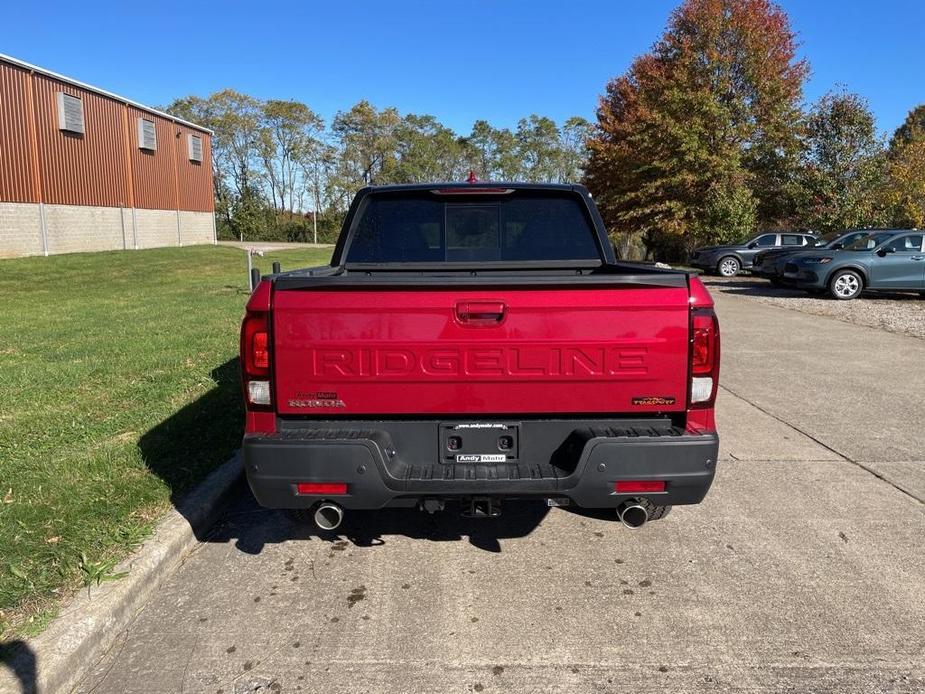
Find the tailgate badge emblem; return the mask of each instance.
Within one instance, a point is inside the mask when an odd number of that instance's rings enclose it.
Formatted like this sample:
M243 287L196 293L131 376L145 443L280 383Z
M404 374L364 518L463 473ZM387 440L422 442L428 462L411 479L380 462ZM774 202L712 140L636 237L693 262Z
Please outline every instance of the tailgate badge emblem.
M292 408L344 408L346 406L343 400L337 397L337 393L329 392L319 392L315 393L299 393L299 398L289 400L288 405Z
M632 397L632 404L635 406L665 406L674 405L676 401L676 397L666 396L646 396L644 397Z

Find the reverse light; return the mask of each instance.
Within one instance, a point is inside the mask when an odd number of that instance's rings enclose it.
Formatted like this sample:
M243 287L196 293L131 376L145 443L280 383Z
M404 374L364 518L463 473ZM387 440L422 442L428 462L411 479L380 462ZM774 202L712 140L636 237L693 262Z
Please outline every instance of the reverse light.
M253 380L247 382L248 398L249 402L256 405L271 405L270 385L269 381L261 380Z
M664 492L666 487L666 482L663 480L625 480L621 481L616 481L614 485L615 492L619 494L654 493Z
M693 377L691 385L691 403L700 403L709 401L713 393L713 381L712 377Z
M326 483L312 482L297 483L297 493L300 495L323 495L327 496L336 495L347 495L347 484L342 482L328 482Z

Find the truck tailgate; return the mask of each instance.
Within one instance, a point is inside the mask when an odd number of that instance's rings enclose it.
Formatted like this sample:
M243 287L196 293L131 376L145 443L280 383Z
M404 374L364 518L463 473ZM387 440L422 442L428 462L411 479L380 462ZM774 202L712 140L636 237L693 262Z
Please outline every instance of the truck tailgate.
M368 291L353 289L281 289L273 297L274 388L277 411L282 415L322 416L455 415L587 413L619 414L684 411L687 398L689 311L687 287L618 287L501 289L419 288Z

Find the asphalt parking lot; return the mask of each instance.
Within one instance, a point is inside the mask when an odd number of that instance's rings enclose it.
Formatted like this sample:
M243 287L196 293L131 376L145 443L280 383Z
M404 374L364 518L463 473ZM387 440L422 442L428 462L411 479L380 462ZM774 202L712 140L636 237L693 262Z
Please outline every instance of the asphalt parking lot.
M632 532L611 518L510 503L497 521L466 521L449 514L430 517L402 511L348 516L338 536L320 536L311 528L293 525L284 514L260 509L246 493L230 509L208 542L202 543L78 688L80 692L523 692L699 691L910 692L925 690L925 432L921 420L925 340L775 306L730 293L714 292L723 329L723 362L718 411L722 447L715 485L703 505L675 509L669 517Z

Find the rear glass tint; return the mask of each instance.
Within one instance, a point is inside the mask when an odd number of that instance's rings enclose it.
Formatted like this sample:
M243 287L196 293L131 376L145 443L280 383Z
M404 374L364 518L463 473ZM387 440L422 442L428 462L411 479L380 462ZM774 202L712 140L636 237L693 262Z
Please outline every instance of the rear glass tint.
M441 196L425 191L408 194L373 194L358 214L346 258L347 263L424 262L458 262L600 260L594 230L581 203L572 195L537 194L520 191L507 195L478 196L475 200L451 195Z

